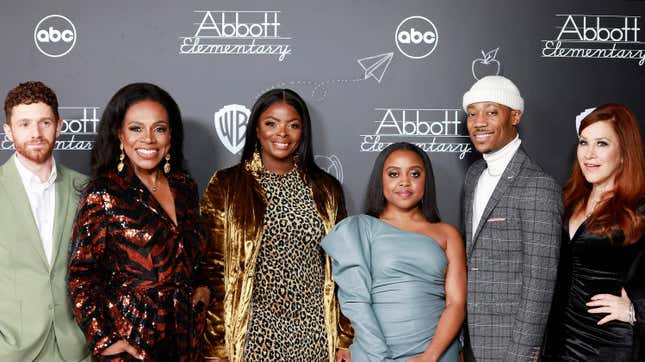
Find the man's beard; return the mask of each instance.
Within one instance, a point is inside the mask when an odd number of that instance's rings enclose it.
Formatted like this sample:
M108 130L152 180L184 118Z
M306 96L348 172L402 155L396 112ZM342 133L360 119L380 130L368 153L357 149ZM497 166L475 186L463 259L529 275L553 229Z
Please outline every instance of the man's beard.
M46 139L38 139L40 140L32 141L34 140L24 143L14 143L16 152L26 159L39 164L43 163L48 160L51 156L53 152L53 144L49 143ZM48 145L46 147L38 150L29 149L28 145L35 142L36 143L40 143L44 142Z

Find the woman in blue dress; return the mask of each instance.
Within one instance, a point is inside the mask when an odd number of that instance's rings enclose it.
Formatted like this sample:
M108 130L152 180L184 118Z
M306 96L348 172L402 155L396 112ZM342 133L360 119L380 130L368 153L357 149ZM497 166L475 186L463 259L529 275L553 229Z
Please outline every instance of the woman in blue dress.
M390 145L378 155L370 180L367 215L352 216L340 222L320 244L332 258L333 277L338 286L338 295L343 314L351 320L355 333L350 349L352 362L401 361L459 361L457 336L465 316L466 276L464 245L460 235L453 226L440 222L436 202L433 174L429 157L415 145L401 142Z

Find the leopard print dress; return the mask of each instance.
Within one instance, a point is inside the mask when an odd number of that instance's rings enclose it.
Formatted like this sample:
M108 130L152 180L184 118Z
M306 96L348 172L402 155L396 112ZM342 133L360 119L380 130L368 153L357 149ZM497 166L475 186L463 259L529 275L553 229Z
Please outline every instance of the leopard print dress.
M324 274L325 270L324 255L319 243L325 233L324 225L316 210L310 187L303 182L295 167L288 174L280 175L264 172L260 181L268 203L264 219L264 229L255 272L250 319L244 349L244 360L248 362L285 361L328 362L327 338L323 314Z

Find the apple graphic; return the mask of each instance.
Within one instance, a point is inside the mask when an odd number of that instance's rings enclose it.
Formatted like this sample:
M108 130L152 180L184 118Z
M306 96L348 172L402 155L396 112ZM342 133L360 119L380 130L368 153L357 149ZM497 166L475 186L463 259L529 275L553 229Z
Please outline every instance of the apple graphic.
M472 68L472 73L475 79L478 80L485 76L490 75L498 75L500 71L500 64L496 57L499 47L498 47L487 52L481 51L483 58L478 58L473 60L471 68Z

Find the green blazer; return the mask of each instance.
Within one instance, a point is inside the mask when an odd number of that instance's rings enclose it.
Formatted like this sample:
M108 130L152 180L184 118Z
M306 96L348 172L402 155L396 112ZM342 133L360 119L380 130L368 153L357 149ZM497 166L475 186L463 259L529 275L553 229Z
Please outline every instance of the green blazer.
M71 233L79 198L79 190L84 184L86 177L57 163L57 169L53 248L51 270L45 255L36 224L34 220L28 198L12 156L7 162L0 167L0 361L33 361L44 347L50 333L54 333L58 347L64 359L70 361L81 361L88 355L84 336L74 320L67 292L66 276L68 265L68 251Z

